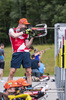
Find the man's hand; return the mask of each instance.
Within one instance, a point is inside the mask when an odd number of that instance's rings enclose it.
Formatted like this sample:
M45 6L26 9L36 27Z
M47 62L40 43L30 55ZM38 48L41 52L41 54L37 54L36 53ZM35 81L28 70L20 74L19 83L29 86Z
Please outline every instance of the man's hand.
M28 29L22 33L32 35L30 36L34 38L35 36L35 31L31 29Z
M32 34L32 30L30 29L28 29L23 32L26 34Z

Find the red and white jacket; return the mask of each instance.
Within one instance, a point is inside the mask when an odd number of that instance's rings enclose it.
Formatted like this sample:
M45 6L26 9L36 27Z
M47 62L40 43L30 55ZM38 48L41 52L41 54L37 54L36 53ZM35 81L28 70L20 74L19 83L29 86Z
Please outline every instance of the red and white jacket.
M16 38L11 37L9 34L10 38L10 40L12 45L13 53L16 52L29 52L29 48L27 48L25 43L25 39L28 39L29 35L27 34L23 34L23 35ZM20 32L16 29L18 28L13 28L15 29L11 28L10 27L9 32L10 35L10 32L15 32L15 34Z

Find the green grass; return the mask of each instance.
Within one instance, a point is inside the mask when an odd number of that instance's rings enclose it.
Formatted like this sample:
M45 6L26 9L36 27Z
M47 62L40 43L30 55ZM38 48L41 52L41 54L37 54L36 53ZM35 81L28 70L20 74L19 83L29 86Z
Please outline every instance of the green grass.
M41 60L43 64L44 64L46 69L45 68L45 73L49 73L51 75L55 74L54 73L54 45L34 45L34 48L38 48L36 49L41 50L51 47L52 47L52 48L46 51L47 52L43 54ZM12 55L12 47L5 47L4 52L5 50L5 63L4 76L7 76L8 77L10 70L10 63ZM25 69L22 68L22 65L20 69L17 69L16 74L15 72L15 76L23 76L24 75ZM33 52L32 50L31 55Z

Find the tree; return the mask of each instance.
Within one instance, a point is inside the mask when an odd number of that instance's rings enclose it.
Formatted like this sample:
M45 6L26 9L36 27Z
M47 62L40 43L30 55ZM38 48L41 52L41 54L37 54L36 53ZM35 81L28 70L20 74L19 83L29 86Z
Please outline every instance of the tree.
M66 23L66 0L31 0L33 1L29 0L0 0L0 42L5 41L3 42L7 44L7 41L9 41L8 32L9 28L12 27L16 27L18 24L18 22L20 18L24 18L24 17L28 19L28 21L32 24L30 25L35 26L37 24L45 23L48 25L46 26L53 27L54 27L54 24L59 23ZM54 38L54 30L48 30L48 34L45 39L45 41L42 42L45 43L43 42L52 43L54 42L53 36ZM44 38L43 38L39 39L42 41L42 39L44 40Z
M10 1L8 0L4 1L6 0L0 0L0 42L3 42L3 40L5 44L5 41L4 40L8 39L8 30L10 18L9 19L10 9ZM7 42L7 41L6 40L6 42Z

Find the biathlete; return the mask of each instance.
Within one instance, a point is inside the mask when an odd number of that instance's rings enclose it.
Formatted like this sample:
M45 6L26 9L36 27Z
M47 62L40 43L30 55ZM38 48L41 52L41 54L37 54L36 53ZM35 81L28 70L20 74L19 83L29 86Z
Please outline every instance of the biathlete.
M12 80L15 73L18 67L19 68L20 68L22 63L23 67L24 69L25 67L27 79L27 83L28 83L32 85L31 72L31 62L30 57L29 48L31 45L33 41L35 35L34 31L30 30L32 29L27 29L27 27L30 23L29 24L26 18L23 18L19 20L19 23L17 27L15 28L10 28L9 30L9 34L12 46L13 50L13 53L11 63L11 67L9 75L8 80ZM29 39L29 34L32 34L32 36L30 40Z

